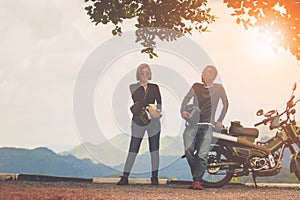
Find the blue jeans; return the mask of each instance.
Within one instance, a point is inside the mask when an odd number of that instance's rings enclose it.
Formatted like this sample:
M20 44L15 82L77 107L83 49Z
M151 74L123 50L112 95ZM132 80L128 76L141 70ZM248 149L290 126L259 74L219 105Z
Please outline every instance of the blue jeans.
M212 139L212 126L208 125L193 125L195 126L189 125L191 126L186 126L186 127L183 134L183 142L184 140L185 153L187 161L190 167L191 172L194 181L201 181L204 173L207 167L207 158L210 147L210 146Z
M140 148L140 146L146 131L148 135L149 149L151 157L152 178L153 177L157 177L158 175L159 161L159 146L161 127L160 120L152 119L149 125L145 126L140 126L136 124L136 123L132 121L131 130L131 139L130 143L129 150L125 164L123 174L124 176L128 177L130 173Z

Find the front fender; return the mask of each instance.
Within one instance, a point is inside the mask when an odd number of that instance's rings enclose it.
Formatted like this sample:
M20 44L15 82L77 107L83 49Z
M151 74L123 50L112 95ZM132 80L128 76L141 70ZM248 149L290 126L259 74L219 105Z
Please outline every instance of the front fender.
M294 154L292 155L290 165L290 172L292 173L298 171L300 171L300 150L298 151Z

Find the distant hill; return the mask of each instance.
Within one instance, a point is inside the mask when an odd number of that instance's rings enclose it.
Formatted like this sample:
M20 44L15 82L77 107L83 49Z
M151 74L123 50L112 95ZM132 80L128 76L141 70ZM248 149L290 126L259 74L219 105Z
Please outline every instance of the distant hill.
M58 154L47 148L42 147L30 150L29 149L9 148L0 148L0 173L27 173L48 175L57 176L66 176L87 178L102 177L116 177L121 176L127 154L130 137L124 134L120 134L101 144L93 144L87 143L74 147L69 151ZM191 177L188 165L185 159L180 158L183 153L183 145L182 136L173 137L169 136L162 136L160 143L160 165L159 176L167 178L175 178L183 180L191 180ZM132 170L131 177L150 177L151 165L148 147L148 140L144 139L138 156ZM288 150L284 152L283 167L286 168L278 176L270 178L260 178L265 182L277 180L279 183L284 176L284 181L289 180L295 180L294 175L288 173L290 154ZM274 135L272 134L268 135L264 135L260 140L267 140ZM246 177L240 180L252 182L252 179Z
M42 147L30 150L21 148L10 148L6 147L4 148L0 148L0 173L21 173L38 174L56 176L63 176L87 178L102 177L117 177L122 174L123 164L110 168L102 164L94 164L90 159L79 159L71 155L59 155L47 148ZM190 179L188 167L185 159L175 156L161 156L160 160L162 168L160 171L159 175L165 177L174 177L178 179ZM144 153L137 157L133 170L132 177L150 177L150 169L151 165L149 153Z
M30 150L29 149L7 148L0 148L0 173L21 173L38 174L54 176L65 176L83 178L108 177L117 177L122 174L123 164L118 165L110 168L101 164L95 164L88 159L78 159L71 155L64 156L55 153L49 149L43 147ZM188 165L185 159L182 159L177 156L160 156L160 165L159 176L165 178L175 178L181 180L191 180L191 176ZM150 167L151 165L149 153L144 153L137 157L131 177L150 177ZM298 183L298 181L294 175L289 173L289 168L284 168L277 176L269 177L261 177L256 180L259 182L293 182ZM252 182L252 178L250 177L245 177L239 178L240 181L245 182ZM138 172L140 173L133 173Z
M81 177L86 178L107 176L108 175L117 173L116 171L105 166L101 164L96 164L92 163L89 159L78 159L71 155L63 156L55 153L47 148L42 147L31 150L27 149L9 148L0 148L0 173L28 173L48 175L57 176L62 176Z
M130 141L130 137L124 134L120 134L101 144L84 143L80 145L76 146L68 151L60 153L63 155L67 155L69 154L81 159L87 158L92 160L95 163L103 163L106 165L113 167L121 164L125 161L127 154ZM163 156L177 156L177 157L181 156L184 152L182 137L181 135L176 137L169 136L165 136L161 137L160 142L160 155ZM148 148L148 140L146 136L143 141L140 149L139 154L142 154L149 151Z
M86 143L74 147L67 151L60 153L63 155L72 155L80 159L88 159L92 160L95 164L100 163L104 164L113 168L117 168L121 170L122 163L124 163L127 155L128 147L130 141L130 137L124 134L120 134L110 139L104 143L95 145L96 144ZM165 136L161 137L160 144L160 157L175 157L180 157L184 153L182 137L181 135L176 137L169 136ZM262 135L254 142L261 141L266 141L276 134L276 132L269 133L267 126L261 126L260 131ZM148 141L146 137L143 141L139 152L139 156L149 153L148 146ZM291 154L289 150L285 150L283 158L283 167L289 167L290 158Z

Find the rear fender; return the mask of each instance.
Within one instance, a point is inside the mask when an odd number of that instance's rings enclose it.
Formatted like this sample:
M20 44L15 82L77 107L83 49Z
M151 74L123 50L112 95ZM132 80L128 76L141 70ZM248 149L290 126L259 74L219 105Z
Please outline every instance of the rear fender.
M298 151L294 154L292 155L290 165L290 172L292 173L298 171L300 171L300 150Z

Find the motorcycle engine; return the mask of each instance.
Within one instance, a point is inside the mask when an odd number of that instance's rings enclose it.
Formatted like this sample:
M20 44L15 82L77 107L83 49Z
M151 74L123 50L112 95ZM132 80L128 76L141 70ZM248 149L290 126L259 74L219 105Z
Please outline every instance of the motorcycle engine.
M268 169L270 168L267 160L266 159L266 158L257 157L253 157L250 159L250 163L251 167L254 171L258 171L264 169Z

